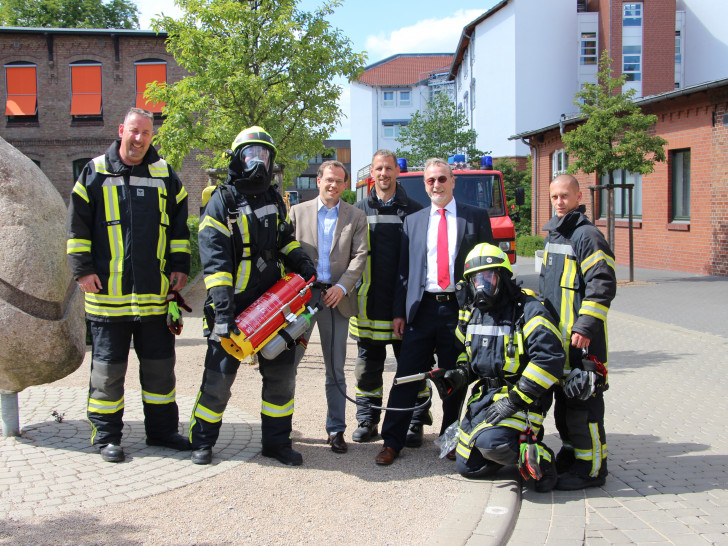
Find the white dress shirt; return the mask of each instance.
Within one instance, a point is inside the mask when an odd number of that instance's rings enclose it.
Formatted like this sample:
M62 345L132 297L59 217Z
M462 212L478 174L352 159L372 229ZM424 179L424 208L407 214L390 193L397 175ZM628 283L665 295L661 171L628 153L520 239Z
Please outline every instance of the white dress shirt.
M427 271L425 287L425 291L430 292L439 293L443 292L437 281L437 244L439 223L441 218L440 209L431 205L427 235L427 248L426 261ZM445 215L447 224L450 284L444 292L455 292L454 268L457 234L456 209L456 202L453 198L445 207Z

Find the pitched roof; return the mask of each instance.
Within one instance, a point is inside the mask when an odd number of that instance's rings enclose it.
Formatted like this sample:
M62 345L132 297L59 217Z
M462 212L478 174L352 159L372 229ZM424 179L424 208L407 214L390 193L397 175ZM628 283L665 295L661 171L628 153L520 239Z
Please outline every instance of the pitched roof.
M453 54L438 53L436 54L398 54L368 66L359 78L360 83L376 86L386 86L413 85L429 78L431 74L447 72L453 60Z

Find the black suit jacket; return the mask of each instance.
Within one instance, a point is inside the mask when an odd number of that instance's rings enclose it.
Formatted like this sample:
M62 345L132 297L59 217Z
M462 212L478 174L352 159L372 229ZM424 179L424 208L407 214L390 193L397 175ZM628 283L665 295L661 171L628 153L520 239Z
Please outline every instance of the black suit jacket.
M408 324L412 321L418 308L423 295L426 281L426 240L431 207L427 207L405 218L401 243L397 283L395 290L393 317L405 317ZM473 207L456 201L457 240L456 257L454 267L455 283L463 279L465 257L477 243L494 243L489 216L486 209Z

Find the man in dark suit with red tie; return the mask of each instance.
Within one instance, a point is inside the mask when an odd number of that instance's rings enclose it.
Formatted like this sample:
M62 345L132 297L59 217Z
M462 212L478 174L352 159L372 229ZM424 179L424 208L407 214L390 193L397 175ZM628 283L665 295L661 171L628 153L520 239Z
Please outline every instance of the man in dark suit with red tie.
M464 346L455 338L459 307L455 297L455 283L462 279L466 254L478 243L494 243L487 211L456 202L453 196L455 181L450 167L443 159L433 158L426 161L424 175L425 188L431 199L431 206L405 218L401 245L398 280L395 291L393 321L394 333L402 339L401 355L398 363L396 377L402 377L427 371L434 351L437 355L439 368L453 369ZM384 446L374 461L380 465L391 465L405 444L411 412L387 411L382 430ZM416 382L396 385L391 389L387 407L411 408L416 405L420 384ZM465 393L465 389L443 401L443 419L440 434L451 424L458 419Z

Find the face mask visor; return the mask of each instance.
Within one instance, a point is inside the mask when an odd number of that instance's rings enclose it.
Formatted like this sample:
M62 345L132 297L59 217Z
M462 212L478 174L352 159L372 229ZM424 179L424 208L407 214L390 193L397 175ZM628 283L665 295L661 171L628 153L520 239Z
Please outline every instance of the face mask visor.
M493 269L488 269L476 272L473 276L472 274L471 281L472 285L476 294L480 293L489 298L491 298L497 294L499 283L499 274Z

